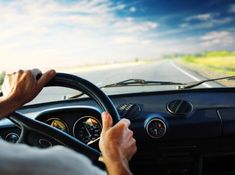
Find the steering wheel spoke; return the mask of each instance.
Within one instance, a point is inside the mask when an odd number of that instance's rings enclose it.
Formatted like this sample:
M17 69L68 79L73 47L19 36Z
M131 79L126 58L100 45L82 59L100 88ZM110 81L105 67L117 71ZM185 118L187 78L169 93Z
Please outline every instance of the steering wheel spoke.
M23 144L27 144L27 139L28 131L25 127L21 127L21 133L19 138L17 142L18 143Z

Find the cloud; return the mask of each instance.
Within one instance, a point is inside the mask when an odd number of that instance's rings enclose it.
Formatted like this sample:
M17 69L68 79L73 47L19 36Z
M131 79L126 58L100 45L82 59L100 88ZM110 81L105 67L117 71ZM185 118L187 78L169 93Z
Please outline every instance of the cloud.
M232 4L229 9L229 12L234 13L235 13L235 4Z
M151 43L153 41L146 39L141 38L130 36L121 36L117 37L114 37L112 41L113 44L116 45L123 45L121 46L126 45L132 44L139 45L146 45Z
M122 10L126 8L126 5L124 4L119 4L113 9Z
M149 31L157 28L158 27L158 23L149 21L142 22L140 23L136 23L136 22L133 18L129 17L124 19L123 19L119 21L116 21L113 26L115 27L118 32L125 33L137 33Z
M212 19L212 14L201 14L192 16L186 18L185 21L199 20L202 21L207 21Z
M215 13L206 13L204 14L199 14L191 16L188 17L184 19L184 23L183 23L179 26L182 28L188 28L199 29L210 28L221 25L227 24L233 21L233 18L231 17L223 17L219 15L221 14Z
M22 66L27 62L27 66L33 67L37 66L53 65L52 62L60 67L66 64L62 61L65 57L68 60L66 65L84 64L96 61L98 57L101 62L110 59L117 59L121 56L123 57L127 52L122 49L113 47L118 43L118 47L131 43L136 46L141 41L146 44L150 42L151 38L148 38L148 34L151 34L160 25L155 22L143 19L141 20L128 17L123 18L117 15L119 11L124 9L128 6L122 2L118 4L108 0L85 0L75 1L39 0L35 1L23 0L10 0L0 4L0 9L1 13L0 18L1 23L0 28L0 55L1 65L0 69L10 66L8 61L15 62L12 66ZM128 47L130 53L134 53L135 47ZM146 55L146 51L142 50L142 55ZM131 54L127 54L127 57L132 57ZM55 60L51 62L48 60Z
M131 44L139 42L138 41L138 39L133 37L126 36L124 37L117 37L113 39L113 43L116 44L122 44L120 45L125 44Z
M215 32L210 32L204 35L200 38L201 42L201 43L203 46L212 48L216 46L221 46L219 47L225 46L229 46L235 43L235 39L234 35L230 32L226 31L213 31Z
M229 23L231 18L222 18L217 14L206 13L185 18L184 22L186 26L179 28L169 28L163 31L157 18L153 21L148 19L147 8L144 13L146 16L135 17L135 16L119 15L123 12L130 11L144 15L140 8L134 10L136 4L115 3L109 0L81 0L77 1L39 0L35 1L25 0L18 0L4 1L4 3L0 0L0 62L1 60L0 69L13 68L19 68L71 66L82 64L118 61L139 57L146 58L155 58L164 53L181 52L193 52L202 50L205 48L211 48L223 46L228 48L231 44L234 37L234 33L227 31L214 33L210 32L200 37L195 37L192 33L192 40L186 40L178 34L187 33L185 32L206 27L210 27ZM197 24L193 23L194 20L199 21Z
M137 11L136 7L133 6L129 8L129 11L133 13Z

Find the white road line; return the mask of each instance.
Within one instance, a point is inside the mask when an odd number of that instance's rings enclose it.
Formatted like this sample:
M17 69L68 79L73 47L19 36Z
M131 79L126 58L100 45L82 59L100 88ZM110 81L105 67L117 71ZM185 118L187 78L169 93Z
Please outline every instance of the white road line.
M189 77L197 81L202 81L200 79L192 75L184 70L178 66L173 62L171 62L171 65L181 72L188 76ZM206 83L203 83L202 85L209 88L212 87L212 86Z

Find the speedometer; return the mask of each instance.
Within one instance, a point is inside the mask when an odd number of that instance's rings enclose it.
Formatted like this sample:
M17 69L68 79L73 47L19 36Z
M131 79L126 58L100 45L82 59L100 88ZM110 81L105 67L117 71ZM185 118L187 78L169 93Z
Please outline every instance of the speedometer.
M67 133L69 132L69 130L67 124L62 120L58 118L51 118L47 120L46 123L53 127L54 127L63 131Z
M90 144L98 140L99 139L102 128L101 124L100 123L95 117L89 116L86 116L79 118L76 122L73 129L74 136L78 139L84 143L89 145Z

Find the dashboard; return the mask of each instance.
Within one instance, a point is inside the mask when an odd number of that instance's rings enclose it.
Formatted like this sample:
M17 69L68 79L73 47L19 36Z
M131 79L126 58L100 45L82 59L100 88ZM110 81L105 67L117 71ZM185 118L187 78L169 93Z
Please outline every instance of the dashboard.
M235 159L235 89L195 89L193 90L187 90L129 94L121 95L114 95L110 97L123 118L127 118L131 120L131 128L137 141L138 152L130 163L131 168L134 174L149 174L170 175L177 174L181 175L194 174L234 174L235 170L233 163ZM27 116L48 124L65 132L87 144L94 148L98 148L99 136L102 128L100 115L101 111L97 104L92 100L88 98L79 99L47 103L24 107L19 110ZM1 138L11 142L16 142L20 134L20 129L8 120L2 120L0 123L0 132ZM33 135L28 144L43 148L58 144L55 140L38 135Z

